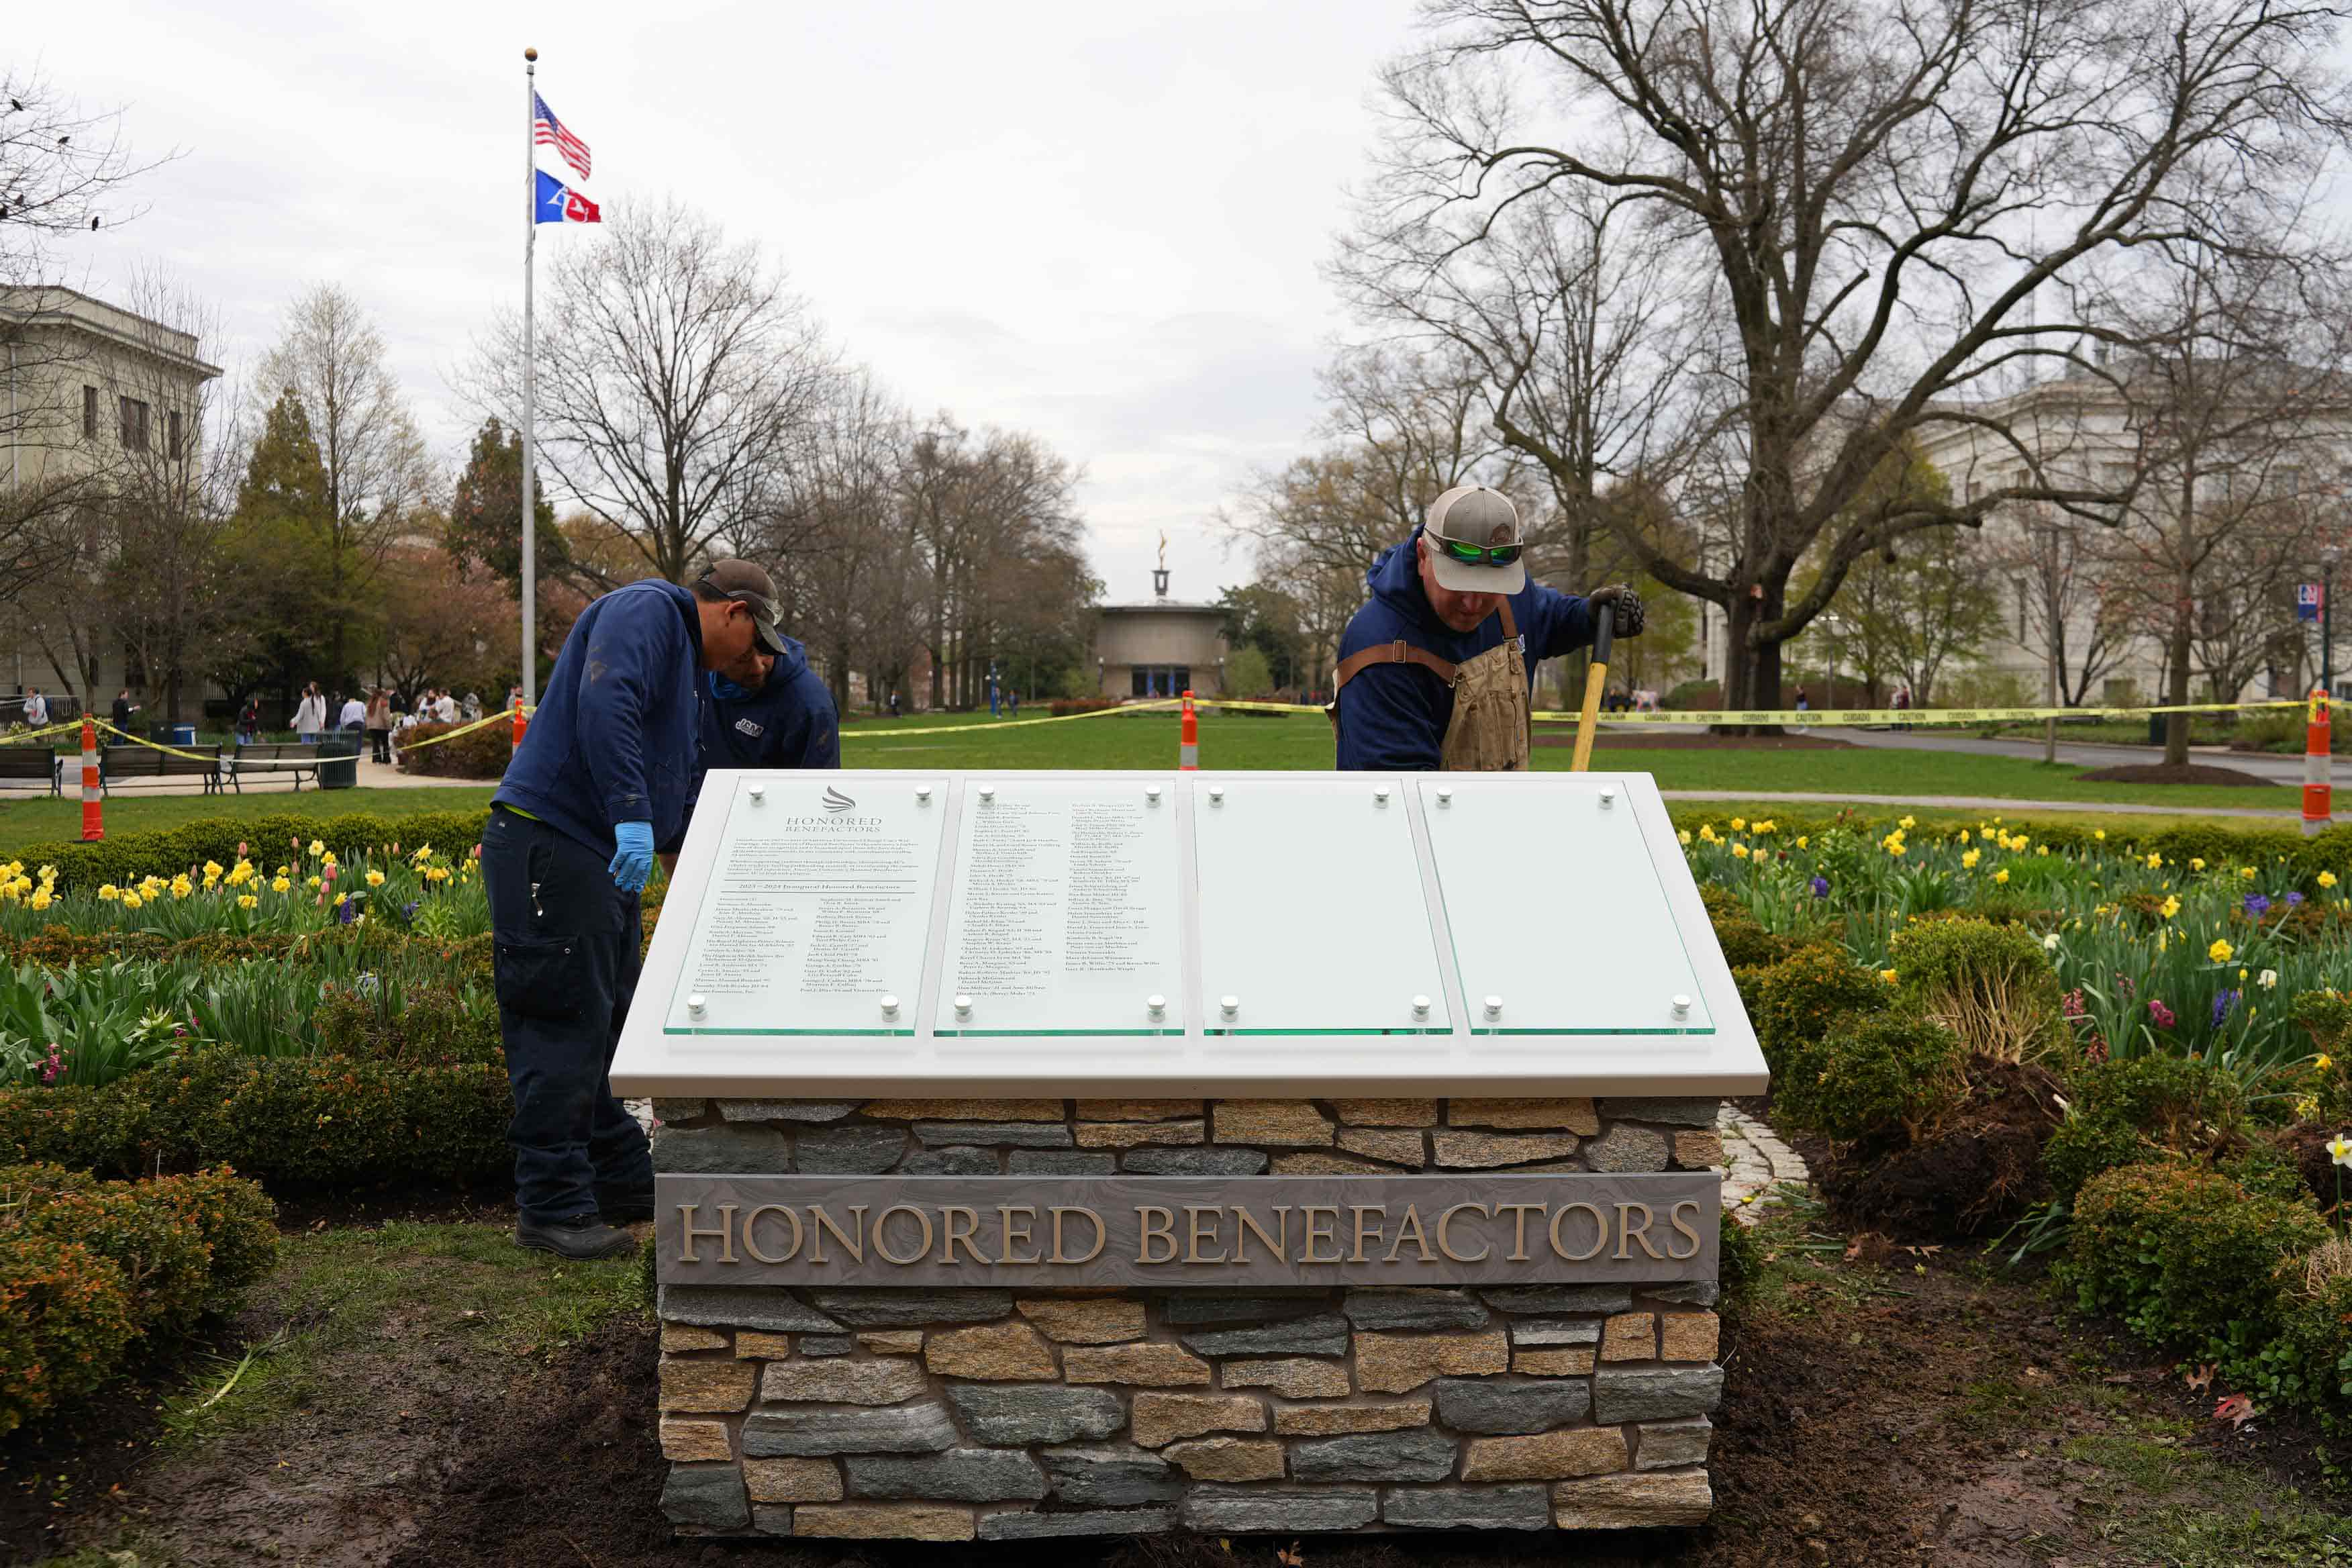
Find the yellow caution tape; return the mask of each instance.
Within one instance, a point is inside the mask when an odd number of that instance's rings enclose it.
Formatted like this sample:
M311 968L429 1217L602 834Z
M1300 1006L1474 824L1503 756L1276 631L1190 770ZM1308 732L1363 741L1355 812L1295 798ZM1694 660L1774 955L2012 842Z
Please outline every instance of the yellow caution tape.
M1124 704L1115 707L1029 720L1000 720L988 722L910 729L845 727L839 731L842 738L901 738L941 734L968 734L975 732L993 732L1006 729L1152 711L1172 710L1180 705L1174 699Z
M411 751L448 741L502 721L510 723L514 715L511 708L487 714L478 721L470 721L439 734L402 743L397 747L401 751ZM537 711L534 706L522 710L526 717Z
M2244 711L2291 709L2304 706L2302 699L2230 703L2039 708L1715 710L1706 710L1629 711L1601 714L1600 723L1697 725L1734 724L1819 727L1909 724L1976 724L2060 719L2091 719L2135 716L2155 713ZM1197 706L1265 712L1321 713L1322 708L1307 705L1196 698ZM1580 712L1538 710L1530 716L1537 722L1576 725L1582 721Z

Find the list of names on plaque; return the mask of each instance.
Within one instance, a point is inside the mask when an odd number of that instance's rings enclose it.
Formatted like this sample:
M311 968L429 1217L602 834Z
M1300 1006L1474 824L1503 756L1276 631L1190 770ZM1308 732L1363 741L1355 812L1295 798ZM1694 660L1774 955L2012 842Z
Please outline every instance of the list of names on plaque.
M1156 1025L1144 1005L1152 994L1173 997L1179 968L1179 894L1173 805L1149 801L1139 785L1040 782L966 795L943 979L949 992L972 999L972 1016L959 1020L946 997L937 1016L940 1030L1104 1032L1181 1026L1174 1002Z
M670 1026L760 1033L908 1027L921 971L936 875L941 807L918 800L905 785L862 804L838 789L791 784L769 786L760 799L739 795L731 807L670 1015ZM879 998L896 991L908 997L898 1018L883 1018ZM687 997L700 996L704 1011L690 1014Z

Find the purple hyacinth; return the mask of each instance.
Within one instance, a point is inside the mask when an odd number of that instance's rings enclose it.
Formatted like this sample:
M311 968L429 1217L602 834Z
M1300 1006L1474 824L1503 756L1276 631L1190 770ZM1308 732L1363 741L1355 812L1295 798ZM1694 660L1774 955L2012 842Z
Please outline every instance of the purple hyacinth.
M1830 884L1825 877L1816 875L1811 880L1811 884L1813 896L1818 900L1826 898L1830 890Z
M339 923L347 924L352 923L358 912L353 900L347 896L337 902L336 916Z
M2244 895L2243 907L2248 915L2258 918L2267 913L2271 908L2271 900L2264 895L2259 892L2253 892Z
M2291 890L2285 894L2285 901L2290 908L2298 906L2305 901L2305 897L2300 891Z
M2214 999L2211 1020L2212 1026L2219 1028L2230 1015L2242 994L2239 990L2231 989L2220 992Z

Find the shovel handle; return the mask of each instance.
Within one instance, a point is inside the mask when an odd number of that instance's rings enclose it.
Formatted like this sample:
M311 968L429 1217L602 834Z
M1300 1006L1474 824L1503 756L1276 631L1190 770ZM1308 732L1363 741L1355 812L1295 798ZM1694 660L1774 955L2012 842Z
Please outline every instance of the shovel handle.
M1615 611L1614 605L1604 606L1595 626L1591 661L1579 728L1576 736L1571 770L1577 772L1588 771L1608 673L1608 663L1612 650Z

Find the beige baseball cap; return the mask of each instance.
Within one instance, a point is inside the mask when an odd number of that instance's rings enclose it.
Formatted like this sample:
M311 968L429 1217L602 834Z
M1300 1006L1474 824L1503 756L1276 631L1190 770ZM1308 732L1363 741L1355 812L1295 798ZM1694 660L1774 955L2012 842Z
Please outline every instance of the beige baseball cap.
M1528 579L1522 558L1524 543L1518 513L1507 496L1484 486L1459 486L1444 491L1428 507L1423 530L1437 583L1454 592L1514 595L1524 589Z
M759 645L769 654L782 656L786 647L780 627L774 586L769 574L755 564L737 556L719 561L703 575L702 582L717 592L745 605L751 613Z

